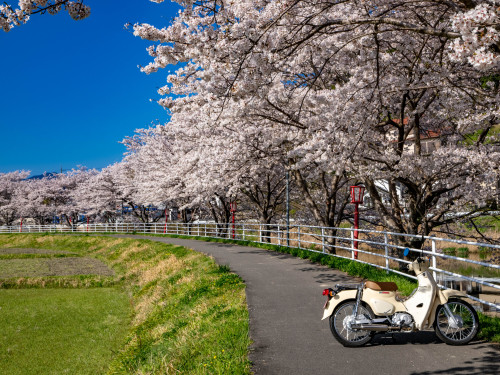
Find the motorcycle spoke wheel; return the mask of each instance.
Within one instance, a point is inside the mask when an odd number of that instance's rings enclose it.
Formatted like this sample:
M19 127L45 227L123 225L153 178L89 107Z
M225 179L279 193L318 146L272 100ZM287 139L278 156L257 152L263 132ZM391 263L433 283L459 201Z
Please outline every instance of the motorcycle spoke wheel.
M479 320L476 312L471 305L464 301L458 300L448 300L447 306L452 315L450 317L444 306L440 306L436 311L435 330L438 337L444 342L450 345L464 345L470 342L476 335L479 329Z
M373 336L373 332L364 330L355 330L350 328L350 325L354 319L353 313L355 305L355 301L348 301L339 305L330 317L330 328L333 335L341 344L347 347L355 347L364 345L370 341ZM360 305L358 309L358 313L357 318L360 319L364 318L369 319L373 319L373 314L367 307Z

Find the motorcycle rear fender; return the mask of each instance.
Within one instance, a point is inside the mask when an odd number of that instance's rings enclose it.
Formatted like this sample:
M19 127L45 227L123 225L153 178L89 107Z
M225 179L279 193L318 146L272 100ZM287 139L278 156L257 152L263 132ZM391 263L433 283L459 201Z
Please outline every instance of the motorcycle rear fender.
M325 307L323 316L322 321L330 316L331 316L336 307L337 306L342 302L348 300L356 300L357 290L346 290L340 292L330 299L327 303Z

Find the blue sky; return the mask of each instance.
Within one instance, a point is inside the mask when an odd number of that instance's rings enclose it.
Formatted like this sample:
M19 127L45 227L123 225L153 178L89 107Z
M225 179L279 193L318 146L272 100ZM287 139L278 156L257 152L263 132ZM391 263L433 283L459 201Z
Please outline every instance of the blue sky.
M125 148L119 143L124 137L133 135L135 129L148 127L157 122L165 123L168 119L167 113L154 101L158 99L157 88L164 85L166 75L163 71L149 76L140 72L137 65L146 65L150 60L145 48L151 44L133 36L131 30L124 30L125 23L143 22L163 27L167 26L179 8L167 0L162 4L156 4L146 0L123 1L113 0L88 0L84 2L92 8L90 17L81 21L73 21L65 11L55 15L34 15L27 24L15 28L8 33L0 31L0 69L1 73L0 116L0 173L21 169L31 170L33 174L70 169L79 165L100 169L121 159ZM18 3L10 0L10 4Z

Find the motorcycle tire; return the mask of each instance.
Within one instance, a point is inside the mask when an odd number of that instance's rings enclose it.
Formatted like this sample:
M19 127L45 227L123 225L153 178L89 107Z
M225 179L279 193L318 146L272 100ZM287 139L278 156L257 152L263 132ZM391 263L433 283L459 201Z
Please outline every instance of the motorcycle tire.
M458 299L450 299L447 303L448 306L455 318L455 322L447 316L445 308L442 304L437 308L434 326L436 334L440 340L450 345L465 345L475 338L479 330L479 321L477 313L471 305L465 301Z
M363 330L352 330L349 326L350 322L354 319L353 312L356 302L351 300L352 301L345 301L338 305L332 314L329 319L330 327L332 333L336 340L346 347L358 347L370 342L376 332ZM374 319L374 315L370 307L364 304L360 304L358 311L358 317L363 316L369 319Z

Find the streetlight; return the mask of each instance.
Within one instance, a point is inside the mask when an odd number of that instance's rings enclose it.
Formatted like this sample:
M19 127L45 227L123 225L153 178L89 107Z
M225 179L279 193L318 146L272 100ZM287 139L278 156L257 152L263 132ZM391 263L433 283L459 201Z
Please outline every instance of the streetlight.
M289 172L287 169L286 174L286 218L287 238L287 247L290 247L290 196L289 192L290 188L289 177Z
M235 201L234 201L230 203L230 211L232 214L232 239L235 239L235 214L237 207L237 205Z
M351 203L355 203L354 220L354 234L353 236L355 241L353 246L355 250L354 253L354 259L358 259L358 253L357 251L358 247L358 243L357 238L358 240L359 217L359 213L358 206L363 203L364 192L365 188L362 186L350 186L351 199Z

